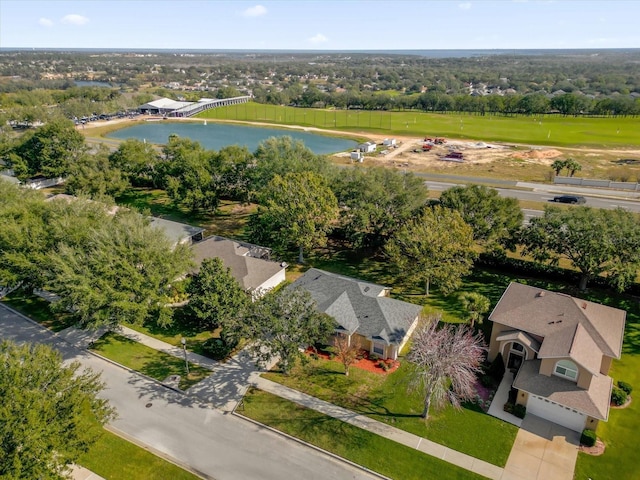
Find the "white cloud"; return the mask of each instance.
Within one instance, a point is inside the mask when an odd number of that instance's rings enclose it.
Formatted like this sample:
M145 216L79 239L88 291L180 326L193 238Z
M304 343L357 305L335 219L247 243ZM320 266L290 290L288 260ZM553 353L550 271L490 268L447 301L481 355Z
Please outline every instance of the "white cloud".
M47 27L51 27L53 26L53 22L51 19L45 18L43 17L38 20L38 23L42 26Z
M324 35L320 33L319 33L308 39L310 43L317 44L324 43L328 41L328 38Z
M471 8L472 4L469 2L466 2L458 4L459 9L464 10L468 10Z
M246 17L257 17L265 15L267 12L267 8L261 5L257 5L252 7L248 8L242 12L242 15Z
M89 22L88 18L81 15L75 14L71 14L64 16L61 21L65 24L78 25L84 25Z

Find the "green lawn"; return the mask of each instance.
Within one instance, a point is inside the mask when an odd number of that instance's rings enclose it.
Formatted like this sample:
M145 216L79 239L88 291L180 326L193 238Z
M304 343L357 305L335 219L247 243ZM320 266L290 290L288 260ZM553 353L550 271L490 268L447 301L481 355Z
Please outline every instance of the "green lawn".
M105 430L99 441L85 454L79 459L78 464L109 480L140 480L144 479L165 480L196 480L200 478L134 444L129 442L114 434Z
M420 416L422 409L422 399L419 393L409 390L409 372L406 362L394 373L385 376L352 368L348 377L344 375L342 365L335 361L311 360L307 365L296 367L291 374L286 376L273 371L263 375L267 378L399 428L496 465L504 466L517 432L516 427L483 413L473 404L459 410L449 407L438 412L432 411L427 425ZM478 442L477 438L483 438L483 442Z
M479 479L483 477L385 438L312 410L310 410L268 393L252 389L246 395L239 413L324 449L360 465L392 478L402 480L445 479Z
M131 369L142 373L157 380L162 381L171 375L181 375L180 388L184 390L197 383L209 375L211 371L190 363L189 368L190 373L187 378L184 360L153 349L115 333L107 333L94 343L92 350L103 356Z
M599 148L634 146L640 145L640 139L637 134L640 123L639 118L611 118L547 116L505 116L462 114L437 114L412 111L396 112L310 109L249 103L207 110L197 116L201 118L261 122L290 125L297 125L356 132L369 131L387 134L419 136L425 135L507 142L570 147L575 146L589 146Z
M133 188L117 199L118 205L133 207L142 212L148 212L152 215L179 222L201 227L206 230L205 236L213 234L227 237L243 239L243 230L249 216L255 209L255 205L242 205L238 202L221 200L220 205L215 213L198 212L193 213L184 208L174 205L164 190L141 188Z
M614 480L638 478L638 460L636 450L640 434L640 401L635 399L640 398L640 302L636 299L630 299L627 304L628 312L625 338L622 359L614 362L610 374L616 382L621 380L631 384L635 389L632 394L634 398L629 406L623 409L611 409L608 422L600 422L597 431L598 437L606 443L605 453L601 456L595 457L580 453L578 457L575 476L575 480Z
M52 313L50 307L50 303L40 297L33 294L24 292L20 289L6 296L2 301L12 308L39 323L43 326L55 332L58 332L74 324L71 315L63 313Z

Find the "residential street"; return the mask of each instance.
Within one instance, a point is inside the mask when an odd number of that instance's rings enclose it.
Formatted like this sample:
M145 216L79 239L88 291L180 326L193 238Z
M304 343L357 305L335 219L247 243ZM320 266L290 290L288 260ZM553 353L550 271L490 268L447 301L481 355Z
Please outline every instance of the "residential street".
M163 387L154 382L69 345L46 330L26 320L0 305L0 338L51 344L60 350L66 359L77 359L85 366L101 372L107 387L103 394L118 411L119 417L110 425L115 429L182 464L186 465L206 476L220 480L305 478L309 479L365 479L378 478L298 443L198 402L193 399Z

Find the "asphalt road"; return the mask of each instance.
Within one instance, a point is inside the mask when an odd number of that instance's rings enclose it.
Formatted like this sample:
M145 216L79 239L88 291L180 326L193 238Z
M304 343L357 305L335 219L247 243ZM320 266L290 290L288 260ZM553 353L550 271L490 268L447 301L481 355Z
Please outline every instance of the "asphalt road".
M511 197L521 200L552 203L553 197L567 193L580 195L585 197L586 201L586 206L597 208L609 209L622 208L633 212L640 213L640 200L633 200L633 197L640 198L640 192L620 192L612 190L598 190L591 188L580 189L576 187L566 187L553 185L533 184L518 184L524 189L495 188L502 197ZM462 184L450 182L437 182L428 180L424 182L428 189L435 191L442 191Z
M110 426L143 444L208 477L223 480L287 479L296 478L324 480L329 479L347 480L379 478L319 452L233 416L228 415L186 396L170 390L141 376L73 347L41 327L33 324L0 305L0 338L24 342L46 343L60 350L67 360L78 360L86 367L101 372L106 388L103 394L117 410L119 416Z

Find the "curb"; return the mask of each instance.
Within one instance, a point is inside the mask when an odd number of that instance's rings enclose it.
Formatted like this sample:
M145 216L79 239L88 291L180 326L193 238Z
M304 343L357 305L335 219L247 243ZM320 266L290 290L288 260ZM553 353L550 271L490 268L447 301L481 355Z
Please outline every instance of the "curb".
M198 471L170 456L165 453L160 451L141 442L135 438L110 425L105 425L104 428L111 433L121 438L126 441L135 445L174 465L199 477L206 480L216 480L215 478Z
M231 413L235 416L251 423L257 426L270 431L293 441L322 453L334 459L347 464L353 467L363 471L382 480L392 480L392 479L347 459L310 443L281 431L238 413L235 408ZM242 399L238 404L239 406L242 402Z
M63 341L69 345L79 350L90 354L94 356L134 374L138 375L163 387L186 396L186 392L166 384L158 380L116 362L95 352L92 351L88 348L82 348L62 337L58 335L59 334L43 326L39 323L0 301L0 305L8 310L26 320L33 325L39 327L43 330L48 332L51 336Z

